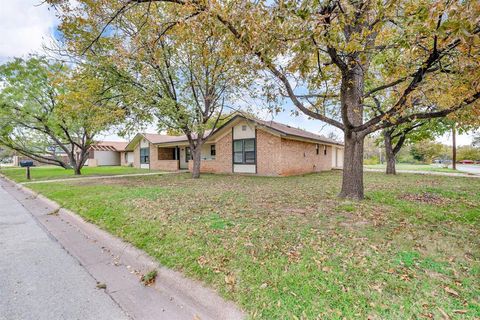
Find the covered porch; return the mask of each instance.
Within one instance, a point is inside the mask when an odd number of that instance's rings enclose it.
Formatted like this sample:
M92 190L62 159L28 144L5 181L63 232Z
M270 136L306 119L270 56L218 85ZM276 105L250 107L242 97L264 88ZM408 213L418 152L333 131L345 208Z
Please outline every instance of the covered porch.
M189 164L192 158L189 145L184 143L180 144L172 145L162 144L156 145L157 151L157 155L155 163L152 160L151 168L174 171L172 170L184 170L189 169ZM202 146L201 154L201 158L202 162L215 160L215 144L206 144Z

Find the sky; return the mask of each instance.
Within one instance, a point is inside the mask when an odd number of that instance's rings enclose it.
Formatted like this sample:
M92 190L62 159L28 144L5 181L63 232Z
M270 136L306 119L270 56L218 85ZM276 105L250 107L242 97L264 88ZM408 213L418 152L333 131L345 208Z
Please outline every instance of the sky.
M42 44L49 42L56 32L58 23L53 10L42 4L43 0L0 0L0 30L4 31L0 39L0 64L8 61L15 57L26 57L29 53L43 53ZM263 115L264 120L272 120L310 131L319 134L328 135L331 131L341 138L342 135L340 130L325 124L318 120L310 119L305 115L293 116L291 111L294 107L290 104L285 104L284 111L274 115ZM457 145L463 145L471 144L472 139L472 134L462 134L457 137ZM451 145L451 135L447 134L437 139L440 142ZM106 140L123 140L113 133L108 133L102 138ZM149 132L155 132L155 127L152 126L146 130Z

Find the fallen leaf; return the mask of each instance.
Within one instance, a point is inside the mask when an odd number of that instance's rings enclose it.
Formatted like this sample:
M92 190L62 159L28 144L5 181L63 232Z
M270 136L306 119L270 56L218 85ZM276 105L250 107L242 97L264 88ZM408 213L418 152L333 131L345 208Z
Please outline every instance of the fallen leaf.
M466 314L467 312L467 310L453 310L454 313L461 314Z
M95 286L99 289L106 289L107 287L105 283L99 283Z
M449 320L451 319L447 313L442 309L439 307L437 307L440 312L441 313L444 320Z
M444 290L448 293L450 294L458 297L459 296L458 292L454 290L449 287L445 287Z
M233 276L235 275L229 274L227 276L226 274L224 281L225 279L225 283L232 286L235 285L236 281L235 277Z

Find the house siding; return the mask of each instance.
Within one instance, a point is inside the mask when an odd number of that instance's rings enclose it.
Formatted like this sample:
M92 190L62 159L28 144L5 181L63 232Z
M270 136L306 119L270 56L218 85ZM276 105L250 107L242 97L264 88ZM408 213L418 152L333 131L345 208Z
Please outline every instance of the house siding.
M316 149L317 144L307 142L285 139L281 139L281 145L282 143L281 167L280 174L285 176L303 174L313 172L318 172L332 169L332 146L326 146L327 150L327 155L324 154L324 145L319 143L319 153L317 156Z
M256 137L257 151L256 164L257 162L257 174L262 175L277 175L281 174L282 162L282 139L278 136L273 135L263 130L257 129Z
M232 135L231 131L222 137L215 143L211 143L208 145L215 144L216 146L216 153L215 160L202 160L200 171L206 173L232 173ZM189 161L188 166L189 170L191 171L193 167L193 161Z
M136 168L140 168L140 143L136 145L134 151L133 150L134 154L133 166Z

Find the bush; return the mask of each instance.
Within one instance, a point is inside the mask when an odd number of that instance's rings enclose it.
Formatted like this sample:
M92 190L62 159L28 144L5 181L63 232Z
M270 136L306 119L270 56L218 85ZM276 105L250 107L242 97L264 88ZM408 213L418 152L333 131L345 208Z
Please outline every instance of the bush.
M380 163L379 158L375 156L367 159L365 159L363 160L363 164L366 165L375 165Z

